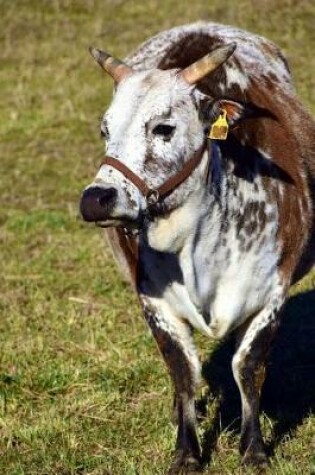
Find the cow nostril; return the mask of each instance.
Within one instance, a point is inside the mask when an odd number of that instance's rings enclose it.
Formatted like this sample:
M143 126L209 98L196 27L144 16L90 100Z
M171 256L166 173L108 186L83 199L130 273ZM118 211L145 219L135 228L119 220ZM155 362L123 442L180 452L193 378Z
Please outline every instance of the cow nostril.
M101 189L101 191L99 194L98 198L99 204L103 207L107 205L115 199L117 195L117 190L114 188L109 188L105 189Z
M93 186L86 189L83 194L81 200L80 205L80 209L82 216L85 221L91 222L95 222L107 219L115 205L116 198L119 192L113 187L108 188L104 188L97 186Z

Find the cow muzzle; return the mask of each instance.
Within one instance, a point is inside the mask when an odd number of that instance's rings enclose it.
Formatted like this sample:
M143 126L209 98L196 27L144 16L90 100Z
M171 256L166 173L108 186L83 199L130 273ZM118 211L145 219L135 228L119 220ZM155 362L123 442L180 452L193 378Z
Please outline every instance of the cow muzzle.
M118 192L114 187L110 187L90 186L83 193L81 198L80 207L80 211L82 216L85 221L90 222L99 222L106 221L111 215L116 203Z
M167 180L156 188L152 188L139 176L117 158L106 156L100 166L108 166L116 170L127 179L124 186L120 185L116 186L108 183L102 177L102 185L96 184L96 182L88 187L83 193L80 205L80 209L83 219L89 222L93 222L102 227L118 226L131 230L138 229L139 231L145 227L147 223L157 216L163 200L182 183L186 180L200 163L206 149L206 142L203 142L197 151L196 150L180 171L174 175L170 176Z

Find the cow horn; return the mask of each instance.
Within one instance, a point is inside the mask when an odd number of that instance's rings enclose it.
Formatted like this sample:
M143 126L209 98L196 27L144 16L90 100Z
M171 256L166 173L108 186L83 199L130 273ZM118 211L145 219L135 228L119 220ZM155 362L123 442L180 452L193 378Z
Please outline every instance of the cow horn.
M187 83L191 85L196 84L200 80L214 71L222 64L232 55L236 48L237 44L233 42L226 45L221 46L216 49L195 62L181 71L180 75Z
M113 57L107 53L93 47L90 47L89 50L92 56L99 65L118 83L125 77L133 72L133 70L123 62Z

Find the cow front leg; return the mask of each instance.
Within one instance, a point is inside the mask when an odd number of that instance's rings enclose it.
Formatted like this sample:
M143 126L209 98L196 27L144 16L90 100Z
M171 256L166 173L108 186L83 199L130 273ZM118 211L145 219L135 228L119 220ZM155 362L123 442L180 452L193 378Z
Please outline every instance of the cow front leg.
M184 322L178 319L169 313L162 312L151 304L146 303L144 306L144 314L169 370L175 389L176 408L178 429L177 433L175 457L168 472L169 475L182 473L187 474L197 473L201 470L200 455L200 448L197 436L196 427L195 398L195 391L199 376L199 362L193 342L190 327Z
M265 364L271 341L278 326L277 315L280 305L269 309L265 309L252 319L249 324L245 323L237 332L237 350L233 357L232 364L233 374L241 395L242 411L242 418L240 444L240 452L243 457L244 463L248 463L256 465L261 465L267 463L267 456L261 430L259 419L259 411L261 390L265 377Z

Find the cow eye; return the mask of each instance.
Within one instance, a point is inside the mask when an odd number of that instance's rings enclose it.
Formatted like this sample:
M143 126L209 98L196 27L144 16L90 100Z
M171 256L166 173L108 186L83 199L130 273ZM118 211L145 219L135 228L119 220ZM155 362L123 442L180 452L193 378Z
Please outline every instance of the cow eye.
M176 127L168 124L159 124L153 128L152 132L154 135L158 135L163 137L166 139L170 139Z

